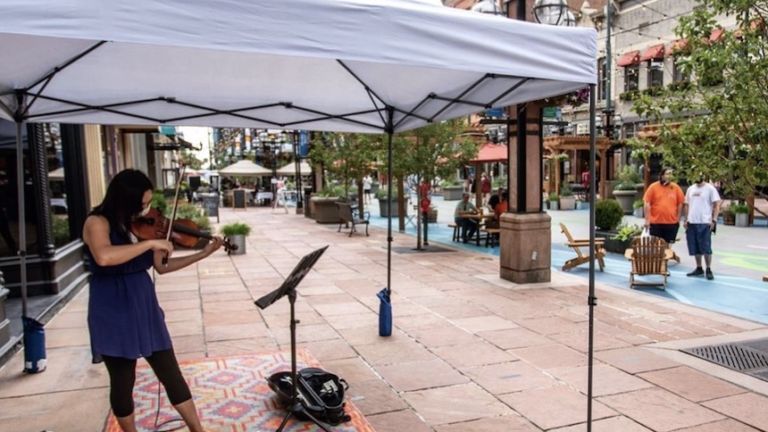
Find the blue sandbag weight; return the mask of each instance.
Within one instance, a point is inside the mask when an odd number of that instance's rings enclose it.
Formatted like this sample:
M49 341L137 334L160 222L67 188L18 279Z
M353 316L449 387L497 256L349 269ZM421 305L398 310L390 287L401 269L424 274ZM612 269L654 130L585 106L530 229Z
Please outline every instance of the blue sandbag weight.
M392 330L392 307L390 297L388 290L384 287L376 296L380 299L379 314L379 335L384 337L391 336Z

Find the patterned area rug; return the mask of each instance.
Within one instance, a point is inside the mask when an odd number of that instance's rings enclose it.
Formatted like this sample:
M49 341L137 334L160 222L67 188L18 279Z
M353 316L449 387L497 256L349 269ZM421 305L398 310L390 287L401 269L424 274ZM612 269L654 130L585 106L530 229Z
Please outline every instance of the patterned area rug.
M275 395L268 386L266 378L277 371L290 371L290 353L274 353L180 361L181 369L189 384L204 426L208 432L270 432L276 430L286 413L278 404ZM146 364L138 367L134 393L136 422L140 432L154 431L156 422L158 383L152 370ZM352 402L347 401L345 410L352 417L351 421L332 428L334 432L375 432ZM179 416L170 404L163 389L161 390L159 424ZM283 431L290 432L323 431L312 423L291 419ZM321 365L305 350L298 350L298 368ZM104 432L121 432L114 416L110 412ZM183 425L181 421L175 421L159 429L166 430Z

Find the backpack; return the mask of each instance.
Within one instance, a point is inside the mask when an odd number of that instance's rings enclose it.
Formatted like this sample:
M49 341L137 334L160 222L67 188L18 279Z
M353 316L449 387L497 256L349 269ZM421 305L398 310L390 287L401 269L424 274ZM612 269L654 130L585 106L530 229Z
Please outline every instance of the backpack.
M296 413L298 418L302 420L308 420L315 419L335 426L341 423L349 421L351 417L345 413L344 408L345 404L344 399L346 391L349 387L346 381L336 375L319 368L305 368L297 371L298 385L298 397L302 410ZM285 371L273 374L268 379L269 386L277 395L281 403L286 406L291 403L292 389L290 372Z

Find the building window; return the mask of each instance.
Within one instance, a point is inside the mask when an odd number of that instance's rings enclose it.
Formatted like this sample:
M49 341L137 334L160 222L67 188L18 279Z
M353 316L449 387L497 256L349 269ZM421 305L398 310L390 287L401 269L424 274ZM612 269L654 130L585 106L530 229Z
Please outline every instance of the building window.
M673 61L673 82L675 83L686 82L690 80L690 76L683 71L680 65L682 59L679 57L675 57Z
M655 59L648 61L648 88L656 88L663 87L663 80L664 66L663 59Z
M639 65L635 64L624 67L624 92L635 91L639 88Z
M598 100L606 100L609 82L607 64L605 57L598 59L598 71L599 77L598 96Z

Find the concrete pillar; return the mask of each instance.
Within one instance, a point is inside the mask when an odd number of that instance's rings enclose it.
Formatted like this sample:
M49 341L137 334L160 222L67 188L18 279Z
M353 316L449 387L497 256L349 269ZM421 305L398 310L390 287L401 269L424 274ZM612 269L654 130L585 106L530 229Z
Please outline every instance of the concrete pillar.
M538 283L551 281L551 218L542 210L542 189L543 171L542 167L543 143L541 124L541 110L542 106L540 102L530 102L524 107L513 107L510 111L511 116L516 114L517 120L509 133L509 169L510 213L502 215L500 230L500 277L516 283Z

